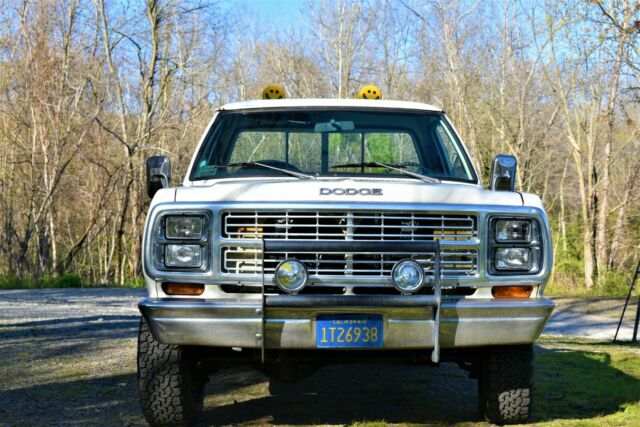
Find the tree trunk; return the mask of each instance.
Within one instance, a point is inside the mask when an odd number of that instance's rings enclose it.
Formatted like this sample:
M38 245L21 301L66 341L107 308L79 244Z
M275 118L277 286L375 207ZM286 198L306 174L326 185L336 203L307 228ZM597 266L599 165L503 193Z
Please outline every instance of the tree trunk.
M604 154L600 185L596 226L596 260L598 284L600 286L604 285L606 274L608 261L607 252L607 228L608 196L610 185L610 167L612 151L615 109L617 97L619 79L625 42L624 38L620 38L617 50L612 75L612 79L607 107L607 121L606 138L604 148Z

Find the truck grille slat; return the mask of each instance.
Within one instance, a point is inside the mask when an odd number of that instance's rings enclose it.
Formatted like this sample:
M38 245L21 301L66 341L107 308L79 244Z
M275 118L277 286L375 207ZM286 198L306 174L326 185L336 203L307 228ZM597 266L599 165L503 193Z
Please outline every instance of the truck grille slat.
M300 253L282 253L269 253L265 262L265 273L272 274L280 261L289 258L296 258L306 265L311 275L324 275L388 276L395 263L402 259L412 258L421 263L425 269L425 275L433 275L433 255L425 254L405 254L383 253L372 254L352 253L348 255L353 259L347 259L344 253L329 253L313 254L308 252ZM231 247L222 249L223 272L235 274L261 274L261 249L249 248ZM441 266L444 277L475 275L477 268L477 251L470 251L464 250L459 252L453 251L443 252Z
M259 239L263 238L333 240L341 239L370 240L431 240L438 239L460 241L472 240L477 237L476 218L470 215L408 213L404 214L392 213L336 212L257 212L227 212L223 214L223 238Z

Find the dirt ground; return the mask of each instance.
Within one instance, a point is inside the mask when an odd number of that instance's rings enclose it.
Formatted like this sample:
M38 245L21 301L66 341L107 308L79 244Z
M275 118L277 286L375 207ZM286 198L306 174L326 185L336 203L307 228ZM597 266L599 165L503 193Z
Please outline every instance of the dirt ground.
M0 290L0 425L144 425L139 407L135 376L135 347L139 316L135 303L143 296L143 291L120 289ZM348 365L325 368L301 383L291 387L285 397L269 395L267 377L252 370L235 368L223 370L210 379L201 425L325 424L340 425L375 420L385 423L474 423L478 421L475 381L467 378L467 373L451 363L436 368L415 366ZM591 333L583 325L596 318L614 324L619 302L602 304L606 309L595 313L595 303L581 305L578 300L559 300L559 308L549 327L551 334ZM536 351L545 352L544 343Z

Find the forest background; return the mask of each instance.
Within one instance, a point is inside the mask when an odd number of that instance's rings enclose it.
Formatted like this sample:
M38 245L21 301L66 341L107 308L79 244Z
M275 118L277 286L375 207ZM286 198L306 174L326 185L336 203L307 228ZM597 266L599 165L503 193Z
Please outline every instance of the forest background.
M144 161L150 155L166 155L172 160L175 178L183 175L198 139L217 106L232 101L257 98L266 83L285 85L289 97L352 97L363 84L380 85L385 98L427 102L443 107L467 144L486 185L492 157L498 153L514 154L520 163L516 189L541 195L552 223L555 269L550 290L556 294L623 294L640 255L640 2L631 0L546 0L480 1L458 0L268 1L0 0L0 287L81 286L126 286L141 283L141 233L149 201L144 189Z

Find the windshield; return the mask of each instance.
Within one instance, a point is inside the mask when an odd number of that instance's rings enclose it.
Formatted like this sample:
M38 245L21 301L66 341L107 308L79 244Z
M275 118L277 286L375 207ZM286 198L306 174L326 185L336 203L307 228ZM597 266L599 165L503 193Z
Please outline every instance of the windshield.
M354 110L304 110L295 111L221 112L201 147L191 174L191 180L199 180L238 177L288 176L293 177L337 177L346 176L405 177L418 174L423 177L476 183L475 174L465 153L441 114L418 112Z

